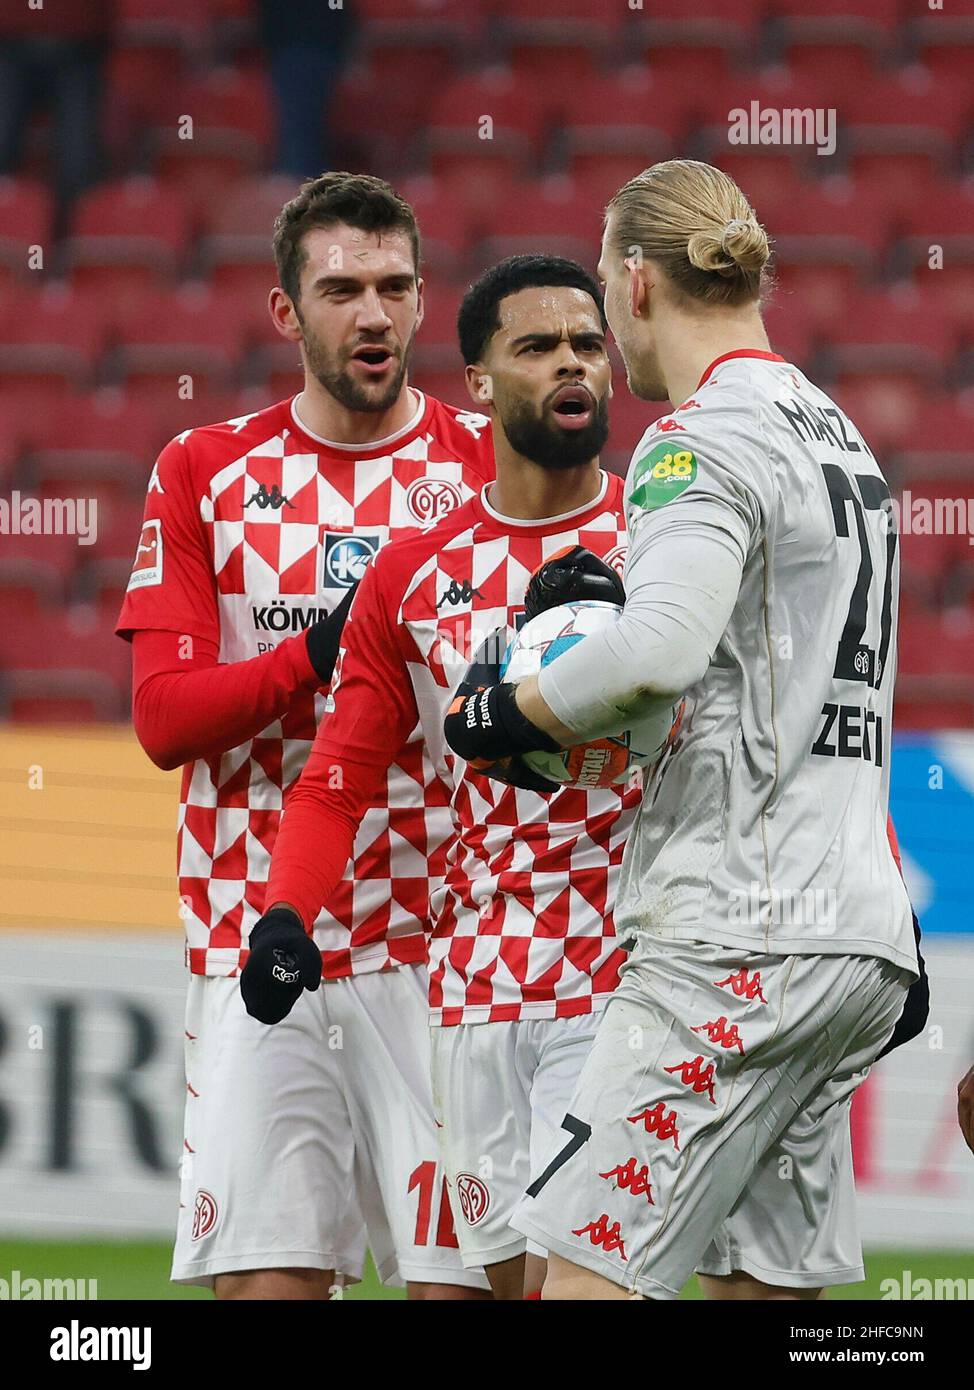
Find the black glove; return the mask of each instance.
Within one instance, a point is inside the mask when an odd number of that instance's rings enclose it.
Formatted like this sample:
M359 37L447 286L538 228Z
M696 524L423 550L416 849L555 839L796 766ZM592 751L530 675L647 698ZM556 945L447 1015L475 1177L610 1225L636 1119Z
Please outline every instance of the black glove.
M307 629L306 640L309 659L323 686L331 681L341 642L341 637L351 604L358 585L357 580L336 608L329 614L319 619Z
M919 922L914 911L913 922L920 976L909 988L902 1013L895 1026L892 1035L882 1051L878 1054L877 1061L895 1048L912 1040L922 1031L928 1021L930 995L929 982L924 961L919 949L921 936Z
M507 643L507 627L499 627L488 636L476 653L455 693L458 697L465 697L501 682L500 667ZM474 769L479 774L507 784L545 794L560 790L560 784L544 777L532 770L517 756L510 756Z
M321 953L295 913L285 908L276 908L265 914L251 931L249 942L250 953L240 977L241 994L248 1014L265 1024L276 1024L285 1018L305 988L314 991L319 988L322 972Z
M532 751L559 751L559 746L552 738L526 718L516 705L516 687L512 684L500 683L466 696L457 696L451 705L444 724L446 740L453 751L479 771L505 758Z
M525 613L528 620L553 607L568 603L593 600L615 603L621 607L625 602L625 591L619 574L593 553L584 547L577 545L557 552L536 570L528 584L525 596Z

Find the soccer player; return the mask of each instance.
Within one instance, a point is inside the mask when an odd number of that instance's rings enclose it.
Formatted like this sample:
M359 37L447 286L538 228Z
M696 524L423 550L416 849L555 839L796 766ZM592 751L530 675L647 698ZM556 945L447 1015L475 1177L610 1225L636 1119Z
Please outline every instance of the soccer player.
M716 168L682 159L653 166L621 189L608 206L600 265L608 317L636 396L675 404L637 445L627 479L627 602L619 625L586 639L516 690L496 685L448 716L447 739L460 756L489 760L573 743L622 729L630 717L687 691L688 718L639 813L625 852L616 906L616 930L633 949L619 988L607 1006L560 1136L537 1168L513 1224L550 1251L545 1297L674 1299L695 1269L712 1297L815 1298L825 1286L862 1279L848 1119L851 1096L894 1029L917 965L910 906L886 833L899 562L888 486L856 426L801 371L771 351L759 310L769 240L736 184Z
M163 768L184 764L178 838L179 879L190 972L186 1028L187 1091L184 1165L173 1278L215 1287L218 1298L328 1298L337 1273L360 1276L365 1223L380 1277L407 1281L411 1297L490 1296L483 1275L462 1268L448 1221L420 1232L411 1188L438 1162L427 1067L425 929L430 882L438 883L452 818L419 740L404 728L386 778L375 783L348 871L338 876L308 944L326 983L275 1029L266 1011L267 942L258 954L245 1009L238 978L259 916L285 791L302 771L325 700L349 597L371 556L385 544L460 506L493 475L489 422L483 414L453 409L409 386L407 364L423 310L417 226L411 208L381 179L331 172L307 183L278 216L273 240L280 283L268 300L273 322L304 363L303 391L254 414L182 433L163 450L150 480L141 543L118 628L133 641L135 729L149 755Z
M458 837L450 849L445 885L433 896L429 967L434 1094L442 1150L464 1265L486 1267L496 1298L522 1298L525 1291L525 1239L508 1224L538 1156L557 1132L601 1010L618 979L620 964L610 910L622 848L640 794L635 787L586 791L536 782L525 766L497 769L508 781L489 780L463 763L456 768L443 740L443 718L460 681L476 686L479 667L497 674L499 659L525 613L525 589L529 582L527 611L585 597L622 603L619 568L625 543L620 479L600 471L598 454L605 441L610 373L599 289L582 267L559 258L523 255L494 266L470 289L460 310L459 331L470 393L491 412L498 481L432 528L383 549L362 580L344 631L332 703L301 779L291 792L272 861L264 925L300 960L308 928L343 871L361 815L407 730L420 721L433 774L451 801ZM424 1223L443 1221L444 1200L430 1170L422 1182ZM281 979L282 1009L303 987ZM538 1268L527 1273L528 1292L541 1289Z

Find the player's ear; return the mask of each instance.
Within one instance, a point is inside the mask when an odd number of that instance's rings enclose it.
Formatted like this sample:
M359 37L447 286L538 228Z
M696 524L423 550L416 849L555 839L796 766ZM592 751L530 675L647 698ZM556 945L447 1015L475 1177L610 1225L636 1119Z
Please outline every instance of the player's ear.
M285 338L293 342L301 341L303 334L292 299L281 288L276 286L269 292L267 306L276 330Z
M474 402L482 409L489 407L493 400L492 382L490 376L480 364L470 364L465 369L465 379L469 395Z
M423 321L425 312L425 283L421 277L417 277L417 308L416 329L420 327Z

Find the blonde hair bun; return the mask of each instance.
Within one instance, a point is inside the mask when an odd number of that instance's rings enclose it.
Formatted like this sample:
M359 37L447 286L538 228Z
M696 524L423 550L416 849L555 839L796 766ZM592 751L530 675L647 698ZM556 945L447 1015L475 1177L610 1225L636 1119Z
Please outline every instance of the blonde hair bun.
M770 248L767 234L757 221L753 218L730 218L720 233L716 231L696 232L688 238L687 255L691 265L708 272L714 272L729 277L740 271L752 274L759 273L770 257Z

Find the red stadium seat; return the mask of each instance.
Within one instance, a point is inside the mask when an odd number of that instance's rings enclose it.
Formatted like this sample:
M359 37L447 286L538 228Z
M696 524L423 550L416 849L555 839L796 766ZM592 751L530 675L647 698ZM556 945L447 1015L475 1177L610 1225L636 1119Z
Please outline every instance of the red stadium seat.
M590 0L533 0L528 9L518 0L498 0L495 12L499 21L495 40L506 54L518 81L537 84L549 111L559 111L571 107L581 84L586 83L610 56L621 31L625 16L624 7L593 6Z
M402 89L400 95L410 94L412 113L418 117L428 93L449 78L451 72L469 56L474 56L484 39L485 16L480 6L472 6L464 0L364 0L363 49L369 66L386 92Z
M889 61L896 49L899 0L817 0L813 7L804 0L776 0L769 35L771 50L777 60L786 61L793 73L814 75L826 69L832 82L853 83L867 79L878 66Z
M282 207L297 193L293 180L273 175L242 179L221 190L203 211L203 236L200 249L201 263L214 286L249 304L254 321L265 316L267 295L277 282L272 246L273 224Z
M908 33L913 53L937 81L943 78L965 80L969 84L974 58L974 16L949 13L950 6L940 12L919 15L908 24Z
M181 381L191 377L195 388L228 385L247 345L246 321L252 314L252 307L229 292L220 292L204 282L183 284L174 292L149 291L133 304L118 326L120 341L113 363L115 371L136 394L149 383L166 384L174 396Z
M896 727L942 730L953 727L968 727L974 720L974 615L953 612L948 615L912 610L907 606L901 618L898 641L898 665L894 714Z
M901 229L904 233L902 245L903 263L911 268L917 285L922 285L929 295L932 311L967 329L974 320L974 179L962 181L944 181L926 197L917 198L904 210Z
M123 718L128 712L130 697L130 653L92 607L72 608L65 612L56 607L43 610L39 615L12 611L0 627L0 709L9 720L70 723Z
M564 133L567 165L572 175L589 189L598 188L602 205L621 185L659 159L668 158L685 133L687 122L687 102L671 92L668 82L652 75L646 67L632 65L611 76L595 79L585 85L585 100L566 113L569 121Z
M634 13L626 37L627 52L644 56L659 78L673 88L698 88L723 78L749 51L759 50L759 28L764 8L763 0L701 0L689 7L681 0L654 0Z
M141 493L145 483L146 469L163 442L156 414L112 387L97 392L58 401L47 414L24 426L23 434L27 449L25 464L34 487L62 487L67 492L102 486L124 494Z
M427 177L418 177L397 184L398 191L414 209L420 229L423 265L433 271L438 277L451 278L462 269L472 238L472 221L467 209L447 192L437 180Z
M886 460L893 451L903 447L922 419L929 402L929 393L912 383L904 384L867 376L840 378L825 388L856 425L879 460L881 467L885 466Z
M47 283L37 288L26 286L8 294L0 306L0 382L17 383L18 391L25 392L40 383L40 393L45 394L59 383L84 384L91 379L96 364L108 341L111 306L99 293L77 289L61 281Z
M592 272L598 263L601 240L601 210L599 205L581 193L570 180L552 179L525 183L511 188L509 197L496 209L476 254L479 263L489 264L513 254L555 254L581 261Z
M535 92L515 82L511 72L493 68L480 73L455 79L441 90L433 105L426 139L431 171L449 181L450 193L462 200L465 206L479 210L494 206L504 179L534 171L540 159L545 128L543 103Z
M31 179L2 177L0 181L0 288L14 278L27 279L31 268L29 264L30 248L41 247L46 255L51 244L53 201L50 193L44 185Z
M854 267L862 273L880 262L889 241L890 231L887 209L883 201L846 179L833 177L818 181L807 181L801 189L792 190L787 197L773 203L765 218L773 233L778 259L781 264L833 265Z
M911 377L937 385L942 382L955 345L950 326L930 314L922 296L909 287L899 287L896 292L862 291L847 303L846 312L829 326L829 346L835 368L843 376L864 373L874 377Z
M192 228L189 204L177 189L165 186L152 179L137 176L117 183L100 185L81 195L74 211L71 234L65 244L65 254L73 284L117 292L121 282L141 288L177 274L189 247Z
M952 167L974 115L974 98L970 83L959 79L936 80L922 68L908 68L849 87L835 98L838 119L849 153L851 168L857 175L871 169L884 169L900 176L944 172Z
M260 71L247 72L231 68L217 68L176 85L168 104L165 122L155 129L156 170L162 177L178 182L193 196L198 196L241 175L256 172L267 158L274 124L269 88L265 74ZM191 118L191 129L185 120Z
M824 117L815 118L815 112L827 112L833 105L830 90L823 76L798 80L787 69L777 68L748 73L737 73L688 92L691 120L699 128L700 156L735 174L735 163L743 159L753 169L761 160L769 172L762 181L762 194L773 189L773 178L784 188L800 176L822 177L827 170L826 155L818 155L815 140L820 134L827 150L830 134L840 135L838 129L831 131ZM789 117L786 125L784 111L810 112L812 116ZM781 127L774 130L769 111ZM769 135L780 136L780 143L770 141ZM747 189L756 200L756 186Z
M973 455L968 458L969 470L965 476L955 475L938 478L906 479L904 485L896 494L899 511L899 525L903 584L928 604L935 605L942 603L946 595L945 586L952 573L971 567L974 556L967 522L974 521L974 472L970 471Z

